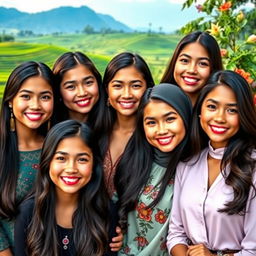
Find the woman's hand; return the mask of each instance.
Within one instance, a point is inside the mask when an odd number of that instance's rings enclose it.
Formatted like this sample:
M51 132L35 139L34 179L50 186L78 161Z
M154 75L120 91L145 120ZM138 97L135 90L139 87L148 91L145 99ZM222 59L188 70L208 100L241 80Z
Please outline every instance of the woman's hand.
M187 256L211 256L213 255L209 250L204 244L199 244L195 245L189 246L188 245Z
M115 251L115 252L120 250L122 246L123 242L123 235L120 227L116 227L116 230L117 236L112 238L112 242L110 243L110 247L111 251Z

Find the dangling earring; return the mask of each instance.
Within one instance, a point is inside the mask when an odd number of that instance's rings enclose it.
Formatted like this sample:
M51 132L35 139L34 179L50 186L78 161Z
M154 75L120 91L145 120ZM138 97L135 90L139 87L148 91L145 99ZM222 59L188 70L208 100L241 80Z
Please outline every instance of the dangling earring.
M15 122L13 113L12 106L13 105L9 104L10 112L11 112L10 123L10 130L11 132L15 132Z
M47 125L47 131L49 131L51 127L51 120L49 118Z
M110 101L108 97L107 101L107 105L106 103L107 107L110 107Z

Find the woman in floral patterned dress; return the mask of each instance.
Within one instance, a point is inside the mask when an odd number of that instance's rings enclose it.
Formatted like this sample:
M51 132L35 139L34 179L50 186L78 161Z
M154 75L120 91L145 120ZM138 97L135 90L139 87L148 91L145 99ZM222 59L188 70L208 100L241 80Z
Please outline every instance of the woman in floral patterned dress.
M125 232L124 245L118 255L156 256L168 255L166 244L166 239L168 228L168 221L170 214L172 204L173 188L173 180L178 162L183 157L183 153L188 141L188 133L192 112L192 106L189 98L179 87L169 84L160 84L146 91L143 97L138 111L137 128L127 146L127 148L117 168L115 183L119 200L119 208L120 222L121 226Z

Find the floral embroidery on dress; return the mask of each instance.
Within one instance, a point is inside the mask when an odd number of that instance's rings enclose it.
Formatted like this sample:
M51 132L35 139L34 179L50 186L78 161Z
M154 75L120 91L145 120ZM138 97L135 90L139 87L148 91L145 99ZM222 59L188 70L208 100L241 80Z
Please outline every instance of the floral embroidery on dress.
M139 242L138 243L138 248L139 250L141 246L142 248L146 246L147 244L148 246L148 242L146 238L141 236L137 236L139 237L135 237L134 240L135 241Z
M137 256L168 256L168 251L166 245L166 239L168 228L168 222L171 210L173 190L173 180L170 181L167 186L163 198L153 207L148 207L158 195L160 188L159 180L160 181L165 170L166 169L155 164L147 183L140 194L135 210L128 214L128 233L125 235L123 248L119 251L118 255Z
M158 211L155 215L155 220L161 224L164 224L166 221L170 212L170 210L165 209L164 211L160 209L158 209Z

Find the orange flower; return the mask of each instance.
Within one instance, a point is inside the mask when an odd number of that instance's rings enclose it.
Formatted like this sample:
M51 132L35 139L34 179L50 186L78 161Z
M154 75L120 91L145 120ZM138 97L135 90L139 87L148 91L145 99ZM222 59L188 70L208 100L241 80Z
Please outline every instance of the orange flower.
M235 69L234 71L240 75L250 84L254 81L253 80L250 76L250 73L245 71L246 70L236 68Z
M161 224L164 224L166 222L167 218L167 217L164 212L165 211L159 210L155 215L155 220Z
M233 4L229 1L230 2L227 2L223 4L219 7L219 11L224 12L230 9L232 5Z
M228 50L226 49L221 49L221 56L223 57L227 57L228 55Z
M141 219L143 219L148 222L151 221L152 217L151 218L152 213L152 209L150 208L146 208L146 205L143 203L141 203L137 206L138 216Z

